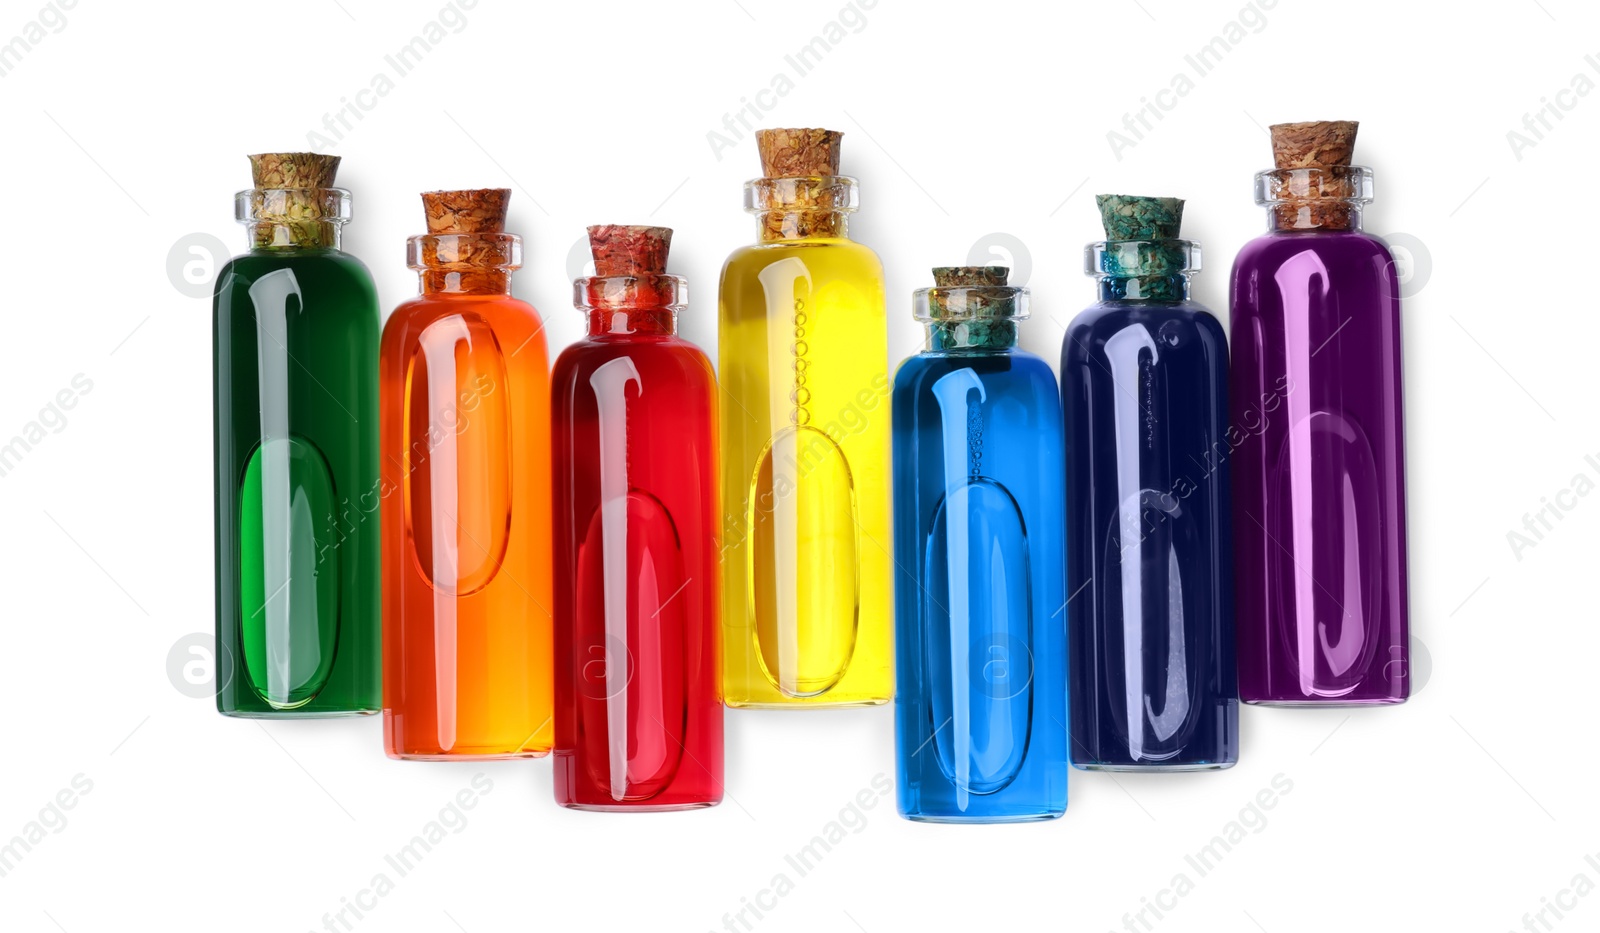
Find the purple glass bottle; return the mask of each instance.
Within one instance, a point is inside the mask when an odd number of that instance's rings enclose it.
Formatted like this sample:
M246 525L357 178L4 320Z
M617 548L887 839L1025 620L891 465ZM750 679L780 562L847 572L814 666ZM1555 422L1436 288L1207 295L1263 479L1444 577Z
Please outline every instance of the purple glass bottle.
M1361 231L1361 207L1372 199L1372 172L1349 162L1357 124L1350 122L1282 124L1271 128L1276 168L1256 175L1256 202L1268 208L1269 233L1247 244L1236 259L1231 280L1232 426L1227 440L1233 461L1238 673L1241 698L1249 703L1315 706L1401 703L1410 695L1399 281L1384 241Z

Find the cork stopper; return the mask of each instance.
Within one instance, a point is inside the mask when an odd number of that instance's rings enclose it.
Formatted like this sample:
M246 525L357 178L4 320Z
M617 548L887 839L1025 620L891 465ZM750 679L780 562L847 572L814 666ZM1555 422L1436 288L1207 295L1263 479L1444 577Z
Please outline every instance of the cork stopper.
M1193 245L1180 239L1184 201L1179 198L1118 195L1096 195L1096 201L1106 238L1105 242L1090 244L1087 251L1087 272L1101 279L1103 297L1114 299L1180 300L1186 295L1187 279Z
M665 273L672 234L672 229L663 227L607 224L587 227L597 277L630 276L638 277Z
M1006 286L1010 268L1002 266L961 266L959 267L935 267L932 271L936 287L997 286Z
M764 176L771 178L834 176L839 174L841 132L817 128L779 128L758 130L756 136Z
M421 194L426 217L427 229L430 234L453 234L504 233L507 208L511 192L508 188L425 192Z
M1006 285L1010 270L1003 266L957 266L933 268L934 286L914 292L914 316L928 325L928 345L931 350L984 349L1005 349L1016 345L1018 321L1027 316L1025 289Z
M1096 203L1100 213L1106 238L1111 241L1150 240L1175 239L1179 238L1184 201L1178 198L1117 195L1096 195Z
M1357 194L1356 169L1352 168L1353 148L1359 123L1355 121L1312 121L1269 126L1276 172L1268 173L1274 221L1279 228L1287 229L1345 230L1353 226L1354 216L1349 199Z
M1269 129L1272 144L1275 167L1281 169L1340 166L1351 166L1354 143L1359 123L1355 121L1313 121L1272 125Z
M422 192L421 196L428 233L409 238L410 267L420 272L425 291L476 294L504 294L509 291L510 273L521 265L521 246L519 237L505 232L510 189L466 189Z
M253 187L260 189L321 189L333 187L334 179L340 160L339 156L309 152L258 153L248 156L252 167Z
M239 219L249 225L251 248L315 248L337 246L336 224L347 218L343 214L344 194L331 190L341 157L310 152L250 154L253 188L239 194L236 204Z

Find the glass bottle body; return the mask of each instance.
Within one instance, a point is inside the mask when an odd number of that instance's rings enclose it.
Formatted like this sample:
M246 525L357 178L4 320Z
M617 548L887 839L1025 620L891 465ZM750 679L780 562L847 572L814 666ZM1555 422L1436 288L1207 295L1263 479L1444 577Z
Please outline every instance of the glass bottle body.
M359 260L329 245L300 248L258 248L233 259L218 273L214 304L214 369L218 710L227 715L268 718L316 717L376 713L380 707L378 476L376 363L379 317L374 282Z
M896 556L896 733L899 811L909 819L940 822L1009 822L1055 818L1066 810L1066 629L1061 416L1055 380L1047 365L1029 353L1013 350L925 352L906 361L897 372L893 393L894 536Z
M733 707L849 706L887 703L892 691L888 468L889 430L886 315L881 264L871 250L844 237L840 235L768 240L733 252L723 270L719 298L719 376L723 390L721 426L724 460L724 695Z
M1071 745L1074 766L1101 770L1199 770L1229 767L1238 757L1238 701L1234 657L1227 433L1227 345L1222 327L1206 309L1190 301L1113 298L1102 283L1103 301L1082 312L1069 327L1062 354L1062 393L1066 428L1069 547L1067 588L1072 597ZM1187 295L1186 280L1174 291Z
M1360 231L1358 208L1353 229L1333 230L1279 228L1247 244L1235 261L1231 286L1233 353L1234 493L1240 689L1245 702L1288 705L1366 705L1404 702L1409 694L1406 549L1399 280L1385 243Z
M723 734L720 677L716 384L709 360L698 348L668 332L593 335L562 352L554 372L554 428L557 687L555 795L567 807L603 810L678 810L713 805L723 798Z
M552 713L549 396L546 349L540 316L531 306L510 296L508 285L501 294L440 293L431 289L398 307L385 326L381 353L384 549L384 745L391 758L418 759L536 757L552 747Z

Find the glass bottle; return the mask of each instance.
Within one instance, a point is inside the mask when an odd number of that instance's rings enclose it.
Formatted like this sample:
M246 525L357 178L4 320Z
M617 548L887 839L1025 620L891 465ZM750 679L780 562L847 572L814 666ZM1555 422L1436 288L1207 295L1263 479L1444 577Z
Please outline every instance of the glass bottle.
M331 187L340 158L310 152L251 155L254 188L236 195L236 217L249 231L250 249L219 270L214 298L214 354L217 706L224 715L266 718L317 717L376 713L379 708L378 521L373 511L378 491L376 356L379 320L375 287L363 264L339 248L339 230L350 217L349 192Z
M725 699L733 707L849 706L882 704L892 695L888 469L889 427L886 312L881 264L871 250L847 238L846 216L856 208L856 182L837 174L840 133L815 129L776 129L757 132L765 175L746 184L746 209L759 217L760 242L734 251L723 268L719 299L719 374L722 385L722 449L725 457L724 540Z
M408 239L408 266L419 273L420 295L399 305L384 327L381 354L384 581L384 740L387 754L400 759L531 758L550 751L552 712L549 400L546 344L538 311L511 295L511 273L520 266L520 237L505 232L508 188L423 193L428 233Z
M1397 271L1384 241L1361 231L1362 207L1372 199L1372 171L1350 163L1357 123L1328 122L1272 126L1276 168L1256 175L1256 201L1268 209L1268 233L1246 244L1235 261L1231 283L1235 507L1240 690L1246 702L1286 705L1362 705L1402 703L1409 695L1409 669L1400 288Z
M554 795L566 807L599 810L679 810L720 803L723 784L723 714L719 688L718 527L715 377L706 354L677 335L677 316L687 302L685 281L665 272L672 231L657 227L603 225L588 228L596 275L575 281L575 303L588 317L588 335L558 356L553 377L557 673Z
M896 587L896 733L899 811L908 819L941 822L1010 822L1060 817L1066 808L1066 639L1062 423L1056 383L1047 363L1016 347L1018 321L1027 316L1027 289L1007 286L1004 267L934 268L936 286L915 292L915 315L927 325L929 348L905 361L896 374L892 398Z
M1178 238L1183 204L1180 199L1098 196L1107 241L1092 243L1085 250L1086 270L1098 283L1099 301L1075 317L1064 339L1061 367L1068 456L1068 592L1072 594L1071 757L1083 769L1187 771L1230 767L1238 757L1238 701L1234 657L1227 433L1227 344L1222 326L1206 308L1190 299L1190 276L1200 269L1200 245Z

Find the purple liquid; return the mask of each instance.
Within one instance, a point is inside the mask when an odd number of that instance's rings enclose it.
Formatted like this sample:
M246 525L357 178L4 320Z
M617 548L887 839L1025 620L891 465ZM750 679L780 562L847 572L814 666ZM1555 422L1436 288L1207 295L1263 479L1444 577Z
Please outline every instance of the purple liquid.
M1378 238L1354 231L1277 231L1248 243L1236 259L1231 282L1231 386L1238 677L1241 697L1245 702L1300 705L1359 705L1403 702L1410 694L1399 283L1388 249Z

